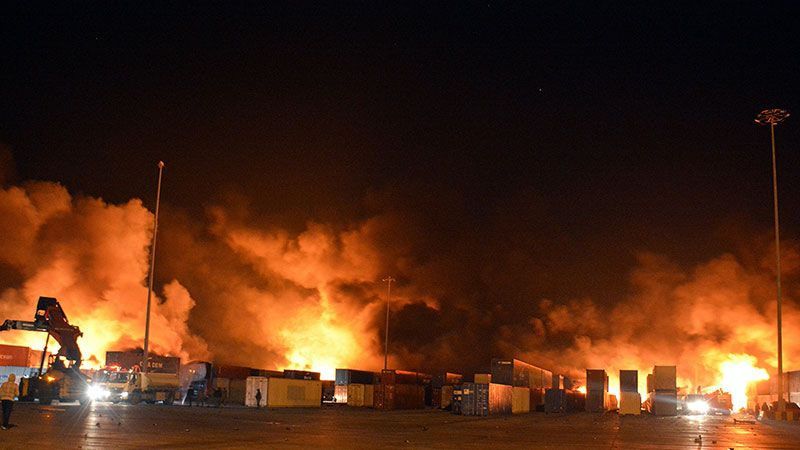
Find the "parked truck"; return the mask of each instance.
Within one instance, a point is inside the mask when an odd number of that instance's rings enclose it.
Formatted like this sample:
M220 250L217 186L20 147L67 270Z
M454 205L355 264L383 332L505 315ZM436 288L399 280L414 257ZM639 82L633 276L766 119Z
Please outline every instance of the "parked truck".
M126 351L110 351L106 353L106 367L95 375L90 391L94 400L105 400L113 402L127 401L132 404L137 404L143 401L153 403L160 401L168 405L180 398L180 359L176 357L161 356L153 354L149 355L146 374L141 371L144 352L140 349Z

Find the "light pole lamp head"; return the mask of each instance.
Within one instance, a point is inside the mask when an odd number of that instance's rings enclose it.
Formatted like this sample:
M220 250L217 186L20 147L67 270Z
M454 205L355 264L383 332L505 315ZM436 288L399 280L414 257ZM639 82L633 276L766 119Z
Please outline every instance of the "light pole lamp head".
M757 116L755 120L756 123L762 125L769 125L774 126L783 121L790 116L789 112L785 110L776 108L774 109L767 109L760 112Z

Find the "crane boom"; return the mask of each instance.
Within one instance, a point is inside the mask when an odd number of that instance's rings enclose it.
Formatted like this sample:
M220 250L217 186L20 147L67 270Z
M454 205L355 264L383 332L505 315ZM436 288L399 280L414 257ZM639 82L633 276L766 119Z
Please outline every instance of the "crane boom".
M56 298L49 297L40 297L38 301L34 321L6 320L0 327L0 331L13 330L39 331L49 333L60 345L59 355L73 362L73 366L77 368L81 365L82 355L76 339L83 334L77 326L69 324L67 317Z

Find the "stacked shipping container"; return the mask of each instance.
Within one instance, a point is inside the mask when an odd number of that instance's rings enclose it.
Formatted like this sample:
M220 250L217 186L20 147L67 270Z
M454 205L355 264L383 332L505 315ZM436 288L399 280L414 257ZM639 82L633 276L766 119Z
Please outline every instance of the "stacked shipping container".
M552 387L554 378L552 372L535 366L517 359L506 359L494 358L491 365L492 369L491 379L493 383L509 385L515 387L524 387L529 389L530 398L529 403L530 410L543 410L545 401L545 390Z
M608 389L608 377L604 369L586 369L586 389L587 387L585 406L587 412L603 412L607 410L609 406Z
M462 415L473 416L483 416L505 414L512 414L513 391L513 387L508 385L492 383L488 384L478 383L462 383L461 404L460 409Z
M9 374L15 374L18 380L24 377L29 377L37 375L42 359L42 351L34 350L24 346L4 345L0 345L0 382L6 381ZM46 371L47 365L47 353L44 360Z
M620 388L619 413L624 415L628 414L635 415L639 415L641 412L641 397L638 391L638 370L620 370Z
M442 409L450 409L453 395L453 387L463 382L463 376L459 374L448 372L434 376L431 383L432 399L432 407Z
M373 386L376 378L376 373L369 371L350 369L336 369L335 380L336 385L335 390L335 403L345 403L352 406L367 406L372 407L373 391L365 386ZM359 385L355 389L363 394L351 402L348 395L350 385ZM364 404L367 399L370 399L368 404Z
M374 390L374 400L373 404L376 409L384 410L405 409L422 409L425 405L425 386L430 387L431 376L426 374L389 369L384 369L378 377L378 381Z
M646 402L646 409L654 415L665 416L673 416L677 415L677 387L676 366L654 366L653 373L648 378L648 398Z

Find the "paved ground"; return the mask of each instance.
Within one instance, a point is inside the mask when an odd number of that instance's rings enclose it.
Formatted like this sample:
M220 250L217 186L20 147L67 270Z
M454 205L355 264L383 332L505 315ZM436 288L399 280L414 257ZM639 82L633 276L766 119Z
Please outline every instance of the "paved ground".
M18 426L0 432L0 448L321 448L490 448L673 449L679 448L800 449L800 426L789 424L734 424L730 417L669 418L591 414L551 415L536 413L504 417L479 418L458 416L434 410L382 412L338 406L299 410L258 410L239 408L206 408L139 404L135 406L102 404L88 406L68 405L40 406L36 404L16 404L12 422ZM700 444L694 442L698 435L703 437Z

